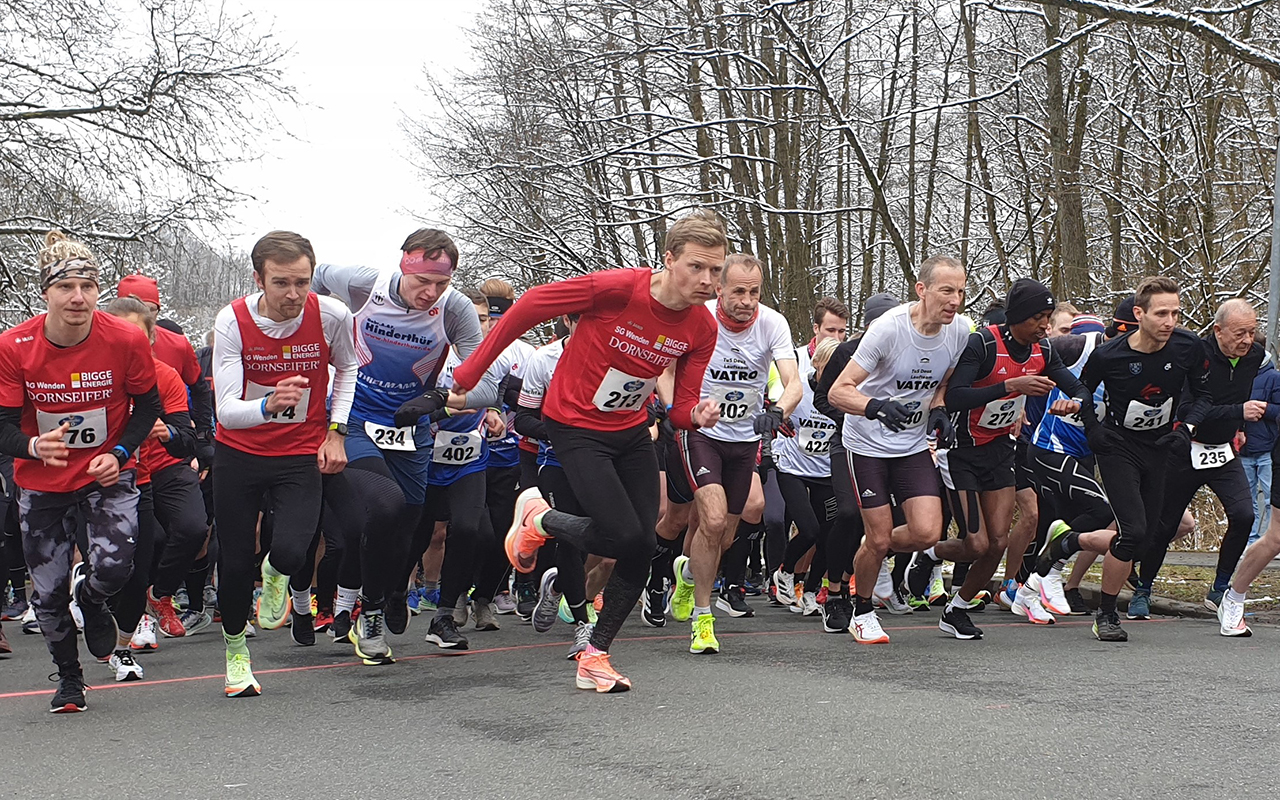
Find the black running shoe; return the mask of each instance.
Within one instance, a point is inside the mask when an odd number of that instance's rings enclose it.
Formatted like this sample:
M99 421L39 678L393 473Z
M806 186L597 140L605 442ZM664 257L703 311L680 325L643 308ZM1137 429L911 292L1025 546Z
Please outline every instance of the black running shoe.
M666 623L665 609L666 597L665 588L656 588L647 587L642 595L642 604L641 613L642 621L646 626L658 628L664 627Z
M96 603L86 602L81 596L78 600L84 619L84 637L87 648L94 657L100 659L108 657L114 652L117 638L117 626L111 611L105 603Z
M1121 626L1118 612L1105 612L1099 611L1096 615L1093 627L1093 633L1098 640L1105 641L1126 642L1128 638L1127 633Z
M335 614L333 622L329 629L329 635L335 644L349 644L348 636L352 627L351 612L344 610Z
M315 642L314 617L309 614L305 615L299 614L295 611L292 615L290 630L293 641L300 646L313 646Z
M973 624L967 610L949 605L941 617L939 629L961 640L981 639L983 634L982 630Z
M531 583L520 583L516 585L516 596L517 600L516 609L517 616L522 620L527 622L531 620L532 614L537 602L537 591L535 586Z
M732 585L721 591L716 602L716 608L726 612L733 618L754 617L754 609L745 602L745 592L742 586Z
M406 591L388 592L384 609L384 620L387 630L393 634L399 635L404 633L408 623L409 614Z
M913 556L906 575L907 590L912 597L921 598L927 598L929 593L929 585L931 581L933 566L935 562L923 552L917 552Z
M459 651L464 651L468 649L468 641L458 630L455 620L451 617L438 617L433 620L424 641L436 644L440 649Z
M81 670L78 667L54 674L48 676L51 681L58 680L59 687L51 701L51 713L73 713L87 711L87 705L85 694L86 685Z
M822 607L823 627L825 633L847 633L852 622L853 608L852 603L848 597L843 595L829 595L826 602Z
M1087 615L1089 612L1089 608L1080 591L1077 587L1070 589L1066 589L1064 593L1069 606L1071 615Z

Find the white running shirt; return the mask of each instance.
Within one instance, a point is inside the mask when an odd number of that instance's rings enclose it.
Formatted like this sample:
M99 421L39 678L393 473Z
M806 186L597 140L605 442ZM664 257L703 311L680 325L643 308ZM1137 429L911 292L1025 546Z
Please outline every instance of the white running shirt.
M701 431L710 438L728 442L758 441L761 437L753 431L753 418L763 411L770 364L775 360L796 360L788 323L779 312L761 305L755 321L746 331L734 334L717 321L718 335L714 352L706 370L700 396L711 399L720 405L721 417L716 425Z

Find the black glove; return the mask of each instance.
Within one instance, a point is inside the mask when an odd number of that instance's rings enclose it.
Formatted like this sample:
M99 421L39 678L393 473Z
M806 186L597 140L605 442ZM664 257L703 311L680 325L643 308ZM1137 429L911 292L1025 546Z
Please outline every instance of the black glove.
M938 448L947 449L954 444L955 434L954 427L950 418L944 407L935 407L931 409L928 421L928 431L936 433Z
M906 421L910 418L910 414L904 406L895 400L872 399L868 401L864 414L868 419L879 420L885 427L894 432L901 432L904 428Z
M753 431L758 435L771 439L785 425L786 421L780 408L776 406L771 406L761 413L755 416L753 420Z
M1086 438L1092 452L1106 454L1110 453L1123 444L1123 438L1121 434L1102 424L1094 425L1086 433Z
M441 389L434 389L421 396L407 401L396 410L394 417L394 423L397 428L416 425L421 417L432 415L444 408L447 400L447 393Z
M203 472L211 468L214 455L214 446L213 441L198 441L196 449L196 457L200 472Z
M1180 423L1176 423L1172 430L1158 439L1156 445L1163 448L1169 448L1172 453L1189 453L1191 441L1190 432L1186 426Z

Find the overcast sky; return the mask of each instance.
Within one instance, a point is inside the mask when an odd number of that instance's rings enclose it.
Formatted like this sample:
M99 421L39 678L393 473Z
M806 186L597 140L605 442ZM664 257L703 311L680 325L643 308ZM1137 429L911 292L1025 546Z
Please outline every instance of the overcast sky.
M264 143L267 155L257 164L233 170L227 177L233 187L254 195L239 212L240 230L233 231L233 244L247 252L259 236L272 229L294 230L311 239L321 261L368 264L397 262L401 242L417 225L406 209L429 213L429 196L416 179L400 124L403 113L431 113L421 89L424 67L452 69L467 65L471 52L462 30L484 6L480 0L365 0L357 3L332 0L276 0L268 3L239 1L294 48L284 80L297 88L299 108L279 110L284 127L297 138Z

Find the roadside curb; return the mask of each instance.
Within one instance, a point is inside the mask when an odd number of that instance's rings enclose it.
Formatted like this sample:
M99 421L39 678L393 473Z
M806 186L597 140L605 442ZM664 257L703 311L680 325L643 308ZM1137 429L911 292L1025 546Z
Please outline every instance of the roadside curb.
M1208 619L1216 619L1216 613L1207 609L1202 605L1185 602L1155 595L1151 595L1150 600L1151 611L1162 616L1169 616ZM1081 582L1080 591L1092 607L1096 607L1100 600L1101 588L1100 584ZM1120 593L1117 603L1117 608L1126 609L1132 593L1127 587Z

